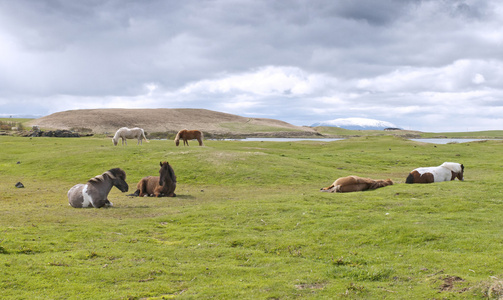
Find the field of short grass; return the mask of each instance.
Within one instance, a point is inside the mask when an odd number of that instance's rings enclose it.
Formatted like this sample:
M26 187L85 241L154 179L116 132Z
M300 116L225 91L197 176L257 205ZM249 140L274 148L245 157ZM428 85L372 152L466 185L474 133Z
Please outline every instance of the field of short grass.
M172 141L153 141L142 146L113 147L110 138L25 138L1 136L0 142L0 298L5 299L196 299L290 299L294 298L401 299L497 299L503 295L503 182L502 140L442 145L419 143L392 137L364 137L332 142L271 142L205 141L205 147L176 147ZM109 196L115 207L108 209L74 209L68 205L66 194L69 188L116 166L126 170L130 191L124 194L114 188ZM177 174L177 198L129 198L142 176L158 174L159 162L168 160ZM465 180L423 185L407 185L403 183L409 171L417 167L438 165L445 161L453 161L465 164ZM319 189L332 183L336 178L352 174L380 179L391 178L397 184L373 191L343 194L320 193ZM25 185L24 190L13 187L19 181Z
M324 135L328 135L344 137L353 136L395 136L410 137L415 136L415 138L452 138L485 139L503 139L503 130L476 131L468 132L426 132L414 131L400 130L396 131L370 130L352 130L336 127L315 127L316 131Z

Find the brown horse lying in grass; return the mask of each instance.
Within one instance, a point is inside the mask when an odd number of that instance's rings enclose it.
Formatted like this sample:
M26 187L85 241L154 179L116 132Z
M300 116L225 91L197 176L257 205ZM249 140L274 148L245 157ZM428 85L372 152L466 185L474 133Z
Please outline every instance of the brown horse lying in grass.
M191 130L183 129L178 132L176 136L174 141L175 141L176 146L179 146L179 140L181 139L183 140L183 144L189 146L188 141L189 140L197 139L199 143L199 146L203 146L203 134L201 131L197 130Z
M167 161L163 162L160 162L161 169L159 170L160 176L151 176L145 177L140 180L137 185L137 189L133 195L143 197L143 196L168 197L176 197L176 194L174 192L176 188L176 177L174 172L172 168Z
M370 190L376 189L382 187L394 184L391 179L383 180L375 180L368 178L364 178L356 176L348 176L346 177L342 177L337 179L331 186L321 189L322 192L350 192Z

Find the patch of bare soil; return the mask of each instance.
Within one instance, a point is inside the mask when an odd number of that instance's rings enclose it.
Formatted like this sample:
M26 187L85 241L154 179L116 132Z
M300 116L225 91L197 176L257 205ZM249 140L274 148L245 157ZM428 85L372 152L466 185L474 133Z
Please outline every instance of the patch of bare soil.
M313 128L296 126L279 120L260 118L248 118L235 115L202 109L87 109L85 110L74 110L55 113L29 122L30 126L37 125L41 128L48 129L73 130L83 132L91 132L97 134L110 134L122 127L141 127L147 132L177 132L182 129L196 129L213 134L239 134L249 136L257 135L274 136L310 136L318 134ZM253 133L253 128L268 128L272 130L261 130ZM232 124L231 130L228 124Z
M460 282L464 282L465 280L457 276L448 276L444 278L443 277L443 282L440 287L440 291L452 291L455 285L455 283Z

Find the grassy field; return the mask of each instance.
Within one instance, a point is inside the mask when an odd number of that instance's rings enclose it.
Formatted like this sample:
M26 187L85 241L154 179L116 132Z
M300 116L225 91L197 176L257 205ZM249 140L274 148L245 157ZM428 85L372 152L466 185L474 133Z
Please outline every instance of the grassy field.
M108 138L25 138L1 136L0 144L0 299L237 299L345 298L350 299L498 299L503 294L503 182L502 141L494 141L441 145L414 142L394 137L362 137L333 142L267 142L205 141L205 147L175 147L173 142L153 140L140 146L114 147ZM120 167L126 171L131 194L142 176L158 174L159 161L169 161L178 177L177 198L131 198L114 188L109 196L115 207L108 209L74 209L69 206L66 195L69 188L111 168ZM423 185L407 185L403 183L409 171L417 167L438 165L445 161L453 161L465 164L465 180ZM392 178L395 185L373 191L343 194L320 193L319 189L332 183L336 178L352 174L380 179ZM24 190L13 187L19 181L25 185Z
M503 139L503 130L482 131L462 132L443 132L439 133L401 130L395 131L371 130L350 130L337 127L314 127L318 132L324 135L328 135L344 137L353 136L396 136L420 138L466 138L471 139L475 138L484 139Z

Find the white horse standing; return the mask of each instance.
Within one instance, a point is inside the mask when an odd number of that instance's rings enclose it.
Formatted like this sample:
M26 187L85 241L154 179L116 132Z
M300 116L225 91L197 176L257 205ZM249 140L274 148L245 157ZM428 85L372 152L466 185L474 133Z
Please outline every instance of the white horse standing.
M145 139L146 142L150 142L146 139L143 129L137 127L130 129L126 127L122 127L117 131L115 135L112 139L115 146L117 146L119 139L122 139L122 145L126 144L127 146L127 140L125 139L136 139L138 140L137 145L142 144L142 140Z

